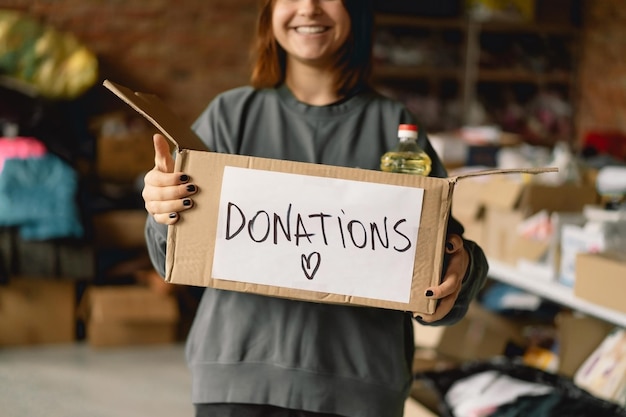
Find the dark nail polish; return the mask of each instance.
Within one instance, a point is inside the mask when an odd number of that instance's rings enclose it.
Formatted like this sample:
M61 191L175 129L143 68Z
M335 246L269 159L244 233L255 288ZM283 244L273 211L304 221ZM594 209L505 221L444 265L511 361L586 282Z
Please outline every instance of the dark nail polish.
M186 190L190 192L194 192L196 189L196 187L194 185L190 184L191 185L187 185Z
M190 199L184 199L183 201L183 205L187 207L192 205L190 204L192 203Z
M447 241L446 246L447 250L452 251L454 249L454 245L452 243L448 242Z
M428 297L430 297L434 295L434 292L431 290L427 290L425 294Z
M421 320L423 319L422 316L418 316L420 315L416 316L416 319Z
M185 174L182 174L179 179L180 179L180 181L184 183L188 181L189 181L189 176Z
M173 219L177 217L177 213L170 213L169 216L169 218Z

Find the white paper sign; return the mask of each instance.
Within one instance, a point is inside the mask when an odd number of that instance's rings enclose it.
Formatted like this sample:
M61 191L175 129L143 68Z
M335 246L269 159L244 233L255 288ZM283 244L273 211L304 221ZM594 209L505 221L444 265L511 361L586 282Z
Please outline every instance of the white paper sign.
M219 279L370 298L405 303L409 302L415 253L423 201L423 189L233 167L225 167L221 193L212 276Z

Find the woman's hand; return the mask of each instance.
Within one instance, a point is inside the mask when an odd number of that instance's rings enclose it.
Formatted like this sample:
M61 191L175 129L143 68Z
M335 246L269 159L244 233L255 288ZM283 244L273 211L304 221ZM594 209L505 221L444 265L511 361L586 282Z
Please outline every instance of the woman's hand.
M156 222L169 225L176 223L180 217L180 212L193 207L193 200L189 197L197 192L197 186L191 184L189 176L181 172L174 172L174 161L166 138L160 134L155 134L153 138L155 153L155 167L145 175L142 196L144 200L146 209L154 218Z
M463 279L465 277L470 261L469 255L463 244L463 239L458 235L449 235L446 242L446 256L448 256L448 266L442 281L440 285L428 288L425 294L427 297L439 301L435 311L432 315L426 314L422 314L420 320L424 322L431 323L439 320L446 316L452 309L457 299L462 287Z

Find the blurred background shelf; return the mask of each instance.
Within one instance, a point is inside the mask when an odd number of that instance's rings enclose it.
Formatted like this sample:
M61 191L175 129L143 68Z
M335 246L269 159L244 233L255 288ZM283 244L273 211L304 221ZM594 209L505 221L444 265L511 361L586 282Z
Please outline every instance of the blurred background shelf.
M429 132L454 128L465 125L491 124L501 126L503 131L520 134L531 143L550 147L559 141L573 143L577 136L575 123L579 57L576 46L581 39L582 31L573 10L564 11L557 21L504 21L478 19L453 8L440 16L419 15L402 11L407 7L394 2L395 6L380 3L375 19L373 80L375 88L384 94L394 96L404 102ZM554 117L560 119L555 132L532 132L539 109L548 106L563 112Z
M621 327L626 327L626 314L607 308L592 303L575 296L573 289L557 282L547 280L534 277L529 273L519 271L515 267L496 260L489 260L490 269L489 276L491 279L511 285L537 295L541 297L555 302L561 305L617 325Z

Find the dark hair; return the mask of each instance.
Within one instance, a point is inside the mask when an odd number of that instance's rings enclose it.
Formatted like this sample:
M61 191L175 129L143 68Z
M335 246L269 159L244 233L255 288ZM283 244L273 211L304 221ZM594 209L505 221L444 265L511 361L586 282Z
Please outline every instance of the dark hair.
M337 68L335 84L336 92L342 95L346 95L367 85L371 71L372 45L373 15L371 0L343 0L343 4L349 14L351 22L351 32L345 44L339 51L337 59ZM252 46L253 60L253 69L251 77L251 84L256 88L276 87L284 82L286 62L286 53L276 40L273 34L272 25L272 12L276 0L261 0L257 24L257 34Z

